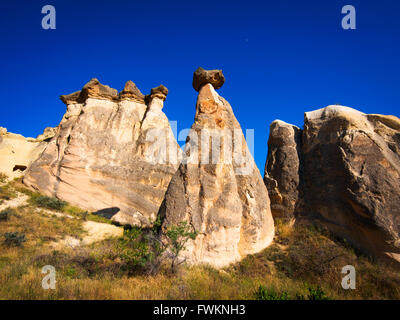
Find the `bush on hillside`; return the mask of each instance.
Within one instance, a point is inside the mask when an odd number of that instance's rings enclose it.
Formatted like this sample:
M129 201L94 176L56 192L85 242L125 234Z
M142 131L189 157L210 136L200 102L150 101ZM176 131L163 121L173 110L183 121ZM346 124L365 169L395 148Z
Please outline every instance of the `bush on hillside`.
M290 300L289 294L285 291L281 292L278 292L273 289L267 289L264 285L260 285L255 293L255 300ZM293 299L300 300L306 300L306 298L309 300L330 300L330 299L319 285L315 287L308 287L308 293L306 297L303 294L297 293Z
M289 300L288 294L286 291L279 293L272 289L268 289L264 286L262 285L261 284L255 294L255 299L258 300Z
M13 246L20 246L25 242L26 242L25 234L24 234L17 232L8 232L4 234L4 244L10 247Z
M40 207L59 211L62 211L67 204L67 203L56 198L46 196L38 195L34 195L31 199L33 203Z
M15 213L15 210L11 208L9 208L2 210L0 213L0 221L4 221L8 220L9 216Z
M191 239L195 239L197 234L190 228L186 222L182 222L177 225L171 226L167 229L164 238L159 231L162 222L158 219L155 223L153 228L144 230L139 228L125 229L124 235L119 244L120 256L130 270L135 271L139 269L143 270L148 274L153 275L158 273L163 263L169 260L172 274L176 272L179 265L183 264L185 260L179 260L181 251L185 249L187 242Z

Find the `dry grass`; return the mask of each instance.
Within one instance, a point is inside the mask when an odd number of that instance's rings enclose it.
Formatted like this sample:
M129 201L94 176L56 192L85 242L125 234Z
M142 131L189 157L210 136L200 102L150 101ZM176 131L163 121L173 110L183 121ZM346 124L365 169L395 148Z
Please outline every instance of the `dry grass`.
M12 186L11 184L0 185L0 204L1 204L5 201L15 198L17 195L16 191Z
M273 245L262 252L249 257L220 271L208 266L184 266L173 276L166 267L156 276L143 275L139 272L132 272L121 257L120 247L121 243L119 239L111 239L75 249L66 248L56 252L47 245L57 239L68 236L81 237L83 219L70 219L52 215L44 210L37 210L33 203L19 208L4 221L0 221L0 238L6 232L17 231L26 235L27 241L20 247L9 247L0 243L0 299L254 299L260 285L274 292L287 294L290 298L306 296L310 287L320 286L329 298L336 299L400 299L400 277L397 271L370 261L365 257L358 256L350 246L335 239L328 233L308 225L297 224L294 228L290 223L277 221L277 234ZM348 264L355 265L357 272L357 290L347 290L341 288L341 268ZM53 265L57 272L56 290L45 290L40 286L44 275L40 271L46 265ZM82 210L67 205L63 210L78 217L82 214ZM13 188L33 195L14 183Z

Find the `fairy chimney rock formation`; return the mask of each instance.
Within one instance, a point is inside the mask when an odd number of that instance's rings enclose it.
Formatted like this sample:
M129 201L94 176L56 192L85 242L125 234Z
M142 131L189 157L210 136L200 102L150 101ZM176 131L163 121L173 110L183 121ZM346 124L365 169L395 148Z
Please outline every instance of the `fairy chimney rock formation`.
M67 110L53 137L41 155L30 167L23 180L24 184L49 196L53 196L89 210L103 214L122 224L141 226L150 226L156 218L159 207L164 197L165 191L179 164L176 155L174 163L163 161L165 150L159 148L171 145L174 152L178 153L179 149L173 135L167 118L162 111L162 103L166 96L166 89L152 91L151 99L147 102L144 96L132 81L128 81L121 92L101 84L97 79L91 79L81 91L59 97L67 106ZM152 133L152 129L158 130L149 141L147 134ZM161 91L163 96L159 97Z
M261 176L248 149L242 130L228 102L217 94L211 82L201 85L196 106L196 115L187 140L184 157L178 170L172 179L166 193L165 202L161 209L161 213L164 217L163 231L170 226L185 222L198 233L195 240L190 240L182 257L191 263L206 263L219 267L225 266L246 256L260 251L267 247L272 241L274 234L274 225L270 209L268 193ZM198 74L197 70L194 75L194 83L199 83Z

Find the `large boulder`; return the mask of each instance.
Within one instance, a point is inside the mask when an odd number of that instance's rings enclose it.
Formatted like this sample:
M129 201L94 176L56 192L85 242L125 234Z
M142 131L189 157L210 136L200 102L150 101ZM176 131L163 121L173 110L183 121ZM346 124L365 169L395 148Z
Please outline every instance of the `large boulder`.
M225 78L222 72L222 70L206 70L200 67L194 72L193 79L193 80L192 84L194 89L198 92L199 92L203 85L210 84L215 88L213 89L217 89L221 88L225 81Z
M67 105L67 111L58 127L56 135L52 138L41 156L32 164L23 180L24 184L49 196L53 196L84 208L110 216L116 222L144 227L151 226L154 221L168 185L179 164L179 148L170 128L169 122L162 110L166 94L162 95L157 91L145 97L132 81L128 81L121 92L101 84L97 79L92 79L82 90L69 95L61 96L61 100Z
M303 174L299 176L303 203L302 214L308 218L325 226L338 236L346 239L363 252L379 259L388 261L400 267L400 128L400 119L393 116L371 115L343 106L329 106L322 109L305 113L304 129L302 133L301 155ZM280 187L281 194L286 192L287 187Z
M197 100L195 120L187 139L184 158L178 170L172 179L166 193L165 202L159 211L164 218L163 230L184 221L197 232L197 236L194 240L190 240L182 256L188 263L207 263L217 267L222 267L239 260L247 255L258 252L265 248L272 242L274 235L274 225L270 209L270 204L267 190L247 146L246 142L239 124L235 117L231 107L227 101L218 95L211 84L206 84L201 87Z

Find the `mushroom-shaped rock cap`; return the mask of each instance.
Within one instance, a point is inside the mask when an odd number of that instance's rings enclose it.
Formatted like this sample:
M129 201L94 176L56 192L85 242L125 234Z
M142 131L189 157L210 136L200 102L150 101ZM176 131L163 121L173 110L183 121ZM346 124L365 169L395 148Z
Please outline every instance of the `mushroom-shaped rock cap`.
M161 85L157 87L151 89L151 95L156 94L162 94L166 96L168 95L168 89L163 85Z
M68 95L61 95L60 98L64 104L65 103L67 105L71 104L76 103L78 102L81 94L81 91L77 91L77 92L72 93Z
M124 88L119 94L120 97L123 98L130 98L142 100L144 99L144 96L137 87L135 83L130 80L128 81L127 81Z
M149 103L151 100L152 99L156 97L162 99L163 101L165 100L167 95L168 95L168 89L163 85L159 85L158 87L152 88L150 94L148 95L146 95L145 99L146 103Z
M194 72L193 77L193 82L192 84L194 89L199 92L202 86L209 83L216 89L217 89L221 88L225 81L225 78L222 72L222 70L206 70L200 67Z
M90 97L97 98L101 98L112 99L117 97L118 93L118 91L106 85L102 85L96 78L94 78L88 82L83 88L81 92L81 97L82 95L84 99L86 99Z
M118 98L118 91L106 85L102 85L96 78L92 78L89 82L85 84L81 91L78 91L68 95L63 95L59 98L66 104L78 103L82 103L89 98L108 99L112 100Z

